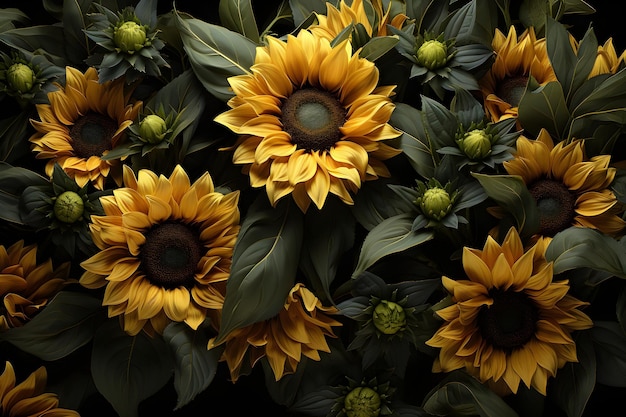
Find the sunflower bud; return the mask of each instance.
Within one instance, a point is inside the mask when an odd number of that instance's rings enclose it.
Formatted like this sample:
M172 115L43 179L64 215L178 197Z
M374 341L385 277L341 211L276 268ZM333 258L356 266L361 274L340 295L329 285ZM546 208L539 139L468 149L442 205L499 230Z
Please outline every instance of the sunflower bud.
M158 115L151 114L145 117L139 124L139 132L142 140L154 144L160 143L163 139L168 129L166 122Z
M71 191L65 191L56 198L53 209L55 217L62 222L70 224L75 222L82 217L84 210L84 203L82 197L75 192Z
M481 129L475 129L466 133L460 143L461 148L468 158L475 160L482 159L488 156L491 152L491 144L490 135Z
M395 334L405 328L406 324L406 315L404 309L399 305L390 301L382 300L375 308L373 314L373 322L376 328L383 333L388 335Z
M442 188L437 187L433 188L430 188L425 191L422 197L418 198L416 202L419 206L425 216L439 221L445 217L450 211L452 207L452 204L450 196L448 192Z
M114 29L114 41L116 45L122 52L131 53L141 50L144 46L146 39L146 29L133 21L126 21Z
M357 387L347 394L344 401L344 408L345 414L349 417L377 417L380 412L381 400L379 394L369 387Z
M447 47L444 43L437 40L428 40L419 47L417 51L417 60L420 65L431 70L439 68L446 64L448 57Z
M35 73L28 65L20 63L15 63L9 67L6 73L7 82L13 89L22 93L28 93L32 88L36 79Z

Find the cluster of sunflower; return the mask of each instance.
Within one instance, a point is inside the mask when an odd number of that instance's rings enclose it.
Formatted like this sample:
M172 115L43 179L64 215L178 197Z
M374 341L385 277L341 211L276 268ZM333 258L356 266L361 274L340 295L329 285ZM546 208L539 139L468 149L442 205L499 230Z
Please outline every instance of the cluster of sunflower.
M431 416L582 417L601 412L603 393L611 410L626 386L626 98L626 57L610 38L598 40L592 23L583 31L568 19L593 16L597 9L583 0L289 0L254 3L250 0L221 0L205 4L149 0L42 0L34 12L19 4L0 9L0 272L0 414L49 416L106 415L133 417L171 411L171 415L267 410L283 415L325 417Z

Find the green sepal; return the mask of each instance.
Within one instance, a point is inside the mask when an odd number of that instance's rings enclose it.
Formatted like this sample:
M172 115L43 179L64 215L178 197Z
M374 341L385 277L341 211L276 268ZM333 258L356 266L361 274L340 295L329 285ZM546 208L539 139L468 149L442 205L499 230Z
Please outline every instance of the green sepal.
M172 322L163 330L163 338L168 345L174 358L174 386L177 396L176 410L191 402L195 397L209 386L215 377L218 365L219 354L217 349L207 350L209 337L207 335L205 326L201 326L196 330L191 329L186 323Z
M543 127L550 133L552 137L561 138L568 138L568 128L570 121L570 112L567 105L562 85L557 81L552 81L540 86L531 76L526 90L520 101L518 108L518 120L527 132L526 135L537 136ZM599 107L594 107L595 111Z
M418 174L425 178L429 178L433 176L436 162L422 120L422 113L418 110L411 106L403 103L397 103L390 119L390 124L402 133L399 139L399 147L407 157L411 165Z
M260 41L259 33L253 9L251 0L220 0L218 12L221 24L228 29L237 32L256 43Z
M106 319L106 310L102 307L101 300L88 294L68 291L61 291L50 301L48 305L29 322L20 327L10 329L0 334L0 340L6 341L26 352L46 361L54 361L65 357L88 343L93 339L96 327Z
M556 234L547 248L545 256L548 261L554 261L554 273L558 274L572 269L583 268L591 268L597 270L609 272L615 276L626 279L626 246L612 238L593 229L576 227L571 227Z
M476 173L471 174L478 180L488 196L492 199L500 206L506 209L513 217L516 223L516 226L521 236L529 236L537 232L539 228L539 216L535 200L530 193L521 177L514 175L492 175Z
M422 406L427 413L442 416L454 415L459 416L502 417L518 417L517 413L499 396L473 377L462 371L453 371L436 387L427 394Z
M207 91L217 98L225 102L234 95L227 78L233 76L247 74L255 59L257 44L244 36L221 26L205 22L199 19L183 17L180 13L177 13L176 24L180 32L184 47L189 59L192 68L197 77Z
M626 380L624 376L626 373L626 336L619 323L611 321L595 321L594 326L590 331L594 344L596 355L597 366L596 379L597 383L613 387L626 388Z
M151 337L142 331L135 336L131 336L124 332L119 320L115 318L106 321L97 329L93 342L93 346L91 358L91 370L94 382L98 391L112 406L120 417L138 417L138 405L144 400L158 392L171 379L173 366L171 353L165 341L159 336Z
M415 219L415 213L404 213L387 218L369 231L364 240L360 252L357 264L352 274L353 279L357 277L378 261L384 257L392 254L401 252L419 245L432 239L434 236L432 231L422 231L416 232L412 231L412 226Z
M270 205L265 194L261 193L257 199L252 203L244 220L234 249L230 276L227 282L226 292L222 312L222 320L215 344L220 344L231 331L275 316L283 307L288 294L295 282L303 238L303 214L290 198L279 201L275 208Z

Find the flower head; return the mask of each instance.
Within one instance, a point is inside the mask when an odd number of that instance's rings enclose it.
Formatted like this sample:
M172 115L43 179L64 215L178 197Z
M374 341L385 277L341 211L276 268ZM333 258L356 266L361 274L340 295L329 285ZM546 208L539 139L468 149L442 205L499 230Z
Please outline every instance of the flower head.
M214 314L222 305L225 283L229 274L234 244L239 231L238 190L225 195L215 191L211 177L206 173L191 184L188 175L181 166L177 166L169 178L146 169L140 171L136 177L131 168L124 166L124 187L114 190L113 195L101 197L101 201L105 216L93 216L91 227L93 239L100 251L80 264L85 271L79 281L86 288L106 287L102 304L108 307L110 316L122 316L126 333L134 335L143 330L161 332L169 322L184 322L196 330L208 314Z
M98 189L104 189L106 180L110 175L118 186L121 182L122 170L120 160L103 160L102 156L116 147L124 137L124 131L134 121L142 106L141 102L130 102L130 91L125 90L123 80L99 84L96 68L88 68L84 74L69 65L66 69L66 81L64 86L58 85L59 90L48 93L49 104L36 104L39 120L32 119L31 122L36 131L29 139L38 159L48 159L45 168L47 175L51 176L56 162L81 187L90 182Z
M567 280L553 281L553 264L546 262L533 246L525 252L517 231L511 227L501 245L489 236L482 250L464 247L462 261L468 279L456 280L443 276L442 281L451 298L452 305L435 311L445 322L426 344L441 349L433 365L433 372L447 372L459 369L466 369L501 395L517 392L521 383L545 395L548 377L556 375L557 370L569 362L577 362L576 345L570 333L574 331L590 328L593 324L590 318L577 309L587 303L580 301L568 294L569 285Z
M0 376L0 415L5 416L48 416L79 417L79 413L75 411L58 407L59 401L56 394L44 392L47 380L47 372L45 367L41 366L33 372L23 381L16 385L16 374L13 365L6 360L3 372Z
M139 122L139 132L141 139L149 143L156 144L160 143L164 138L168 130L167 122L157 114L150 114L145 117Z
M26 245L24 241L20 240L8 247L0 245L0 297L2 301L0 308L0 331L4 331L10 328L20 327L34 317L62 287L71 282L68 278L71 264L67 262L55 266L51 258L42 263L38 263L37 258L38 248L36 244Z
M418 64L430 70L435 70L446 65L447 61L451 58L448 54L448 46L445 41L441 41L437 39L430 39L423 42L417 49L416 56Z
M49 80L54 78L57 74L57 70L47 68L45 65L51 65L41 56L33 56L29 59L22 55L15 52L9 55L0 51L0 94L3 93L15 98L22 107L27 103L32 101L39 100L44 96L43 87Z
M286 42L270 37L267 46L257 48L256 59L250 74L232 77L229 81L236 95L227 102L231 109L217 116L215 120L240 135L234 147L233 162L244 165L252 186L265 188L272 205L289 193L304 213L312 202L321 210L329 193L334 194L347 204L354 204L350 192L357 192L363 181L391 175L382 161L397 155L400 151L382 142L397 137L401 134L388 124L394 106L390 99L394 87L377 87L378 71L372 62L351 54L351 45L346 41L334 47L325 39L319 39L304 29L295 36L289 35Z

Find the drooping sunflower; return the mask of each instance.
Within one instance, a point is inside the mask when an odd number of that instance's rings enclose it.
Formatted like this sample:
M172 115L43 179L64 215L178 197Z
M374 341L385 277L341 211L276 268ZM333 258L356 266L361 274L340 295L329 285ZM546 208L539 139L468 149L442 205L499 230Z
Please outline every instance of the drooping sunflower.
M91 66L84 74L69 65L66 69L66 80L64 86L57 84L58 90L48 93L49 104L38 104L36 107L40 120L30 119L36 132L29 138L37 159L48 159L45 168L47 176L52 176L54 164L58 163L69 176L81 187L91 181L96 189L104 190L106 179L110 176L119 187L122 177L121 160L104 160L100 158L116 146L123 138L125 129L132 124L141 109L142 101L130 102L132 90L125 87L123 79L99 84L97 70Z
M517 393L521 382L546 396L548 377L552 377L568 362L577 362L576 345L570 334L574 331L590 328L593 324L590 318L577 308L587 304L568 294L569 284L567 280L553 281L553 263L546 261L533 245L526 252L517 231L511 227L501 246L489 235L482 250L467 247L463 248L462 263L468 279L456 280L443 276L442 283L451 296L452 305L435 311L445 322L426 344L441 349L433 365L433 372L448 372L458 369L465 369L501 395Z
M496 54L496 58L488 72L479 80L479 84L487 114L493 123L508 118L518 118L518 106L527 84L530 75L541 85L557 80L547 53L545 38L537 38L533 27L528 28L518 37L515 27L511 26L506 36L497 28L492 41L492 47Z
M9 361L5 361L4 372L0 375L0 416L34 416L57 417L80 417L79 413L75 411L58 407L60 401L55 393L46 393L45 390L47 379L47 373L46 368L42 366L33 372L23 381L16 385L16 374L13 366Z
M137 177L130 167L124 166L124 187L115 189L113 195L100 198L105 216L93 216L90 226L93 240L101 251L80 264L85 270L79 282L88 289L105 287L103 305L108 306L109 316L122 316L125 331L133 336L143 329L148 333L161 332L170 321L185 322L194 330L209 316L222 307L226 281L230 271L233 249L239 230L238 191L223 194L215 191L211 177L207 172L191 184L188 175L178 164L169 178L146 169L140 170Z
M334 47L326 40L303 30L296 36L288 35L286 42L272 37L267 38L268 46L258 47L255 62L249 74L231 77L229 81L235 94L228 102L231 109L217 116L214 120L241 136L234 145L233 163L243 165L253 187L265 187L272 205L289 193L304 213L312 202L321 209L330 191L347 204L353 204L351 193L357 192L363 181L390 176L389 170L382 161L399 154L399 150L382 142L397 137L401 134L388 123L395 106L389 97L393 94L394 86L377 87L379 72L372 62L352 55L352 46L347 40Z
M599 230L604 233L614 235L624 230L626 223L618 214L621 208L614 193L609 188L615 177L616 169L610 166L610 155L599 155L588 159L585 155L584 140L575 140L567 144L560 142L555 145L549 133L545 130L541 130L536 140L530 140L524 136L520 136L517 141L517 149L514 159L502 163L508 174L521 176L531 194L536 200L539 214L540 228L538 235L550 237L570 226L586 227Z
M34 317L62 287L71 282L68 278L70 270L70 261L55 266L50 258L42 263L37 263L37 244L25 245L24 240L19 240L7 248L0 244L0 296L2 300L0 307L0 332L16 327L20 327Z
M259 359L266 357L273 371L276 382L280 380L284 375L294 373L304 354L309 359L320 361L319 352L331 352L325 337L336 337L331 327L343 325L329 316L338 313L337 308L323 306L321 301L301 283L296 283L290 291L283 308L275 317L234 330L225 338L222 360L226 362L229 368L232 381L236 381L242 373L247 372L256 364ZM209 348L215 347L213 338L209 343Z

